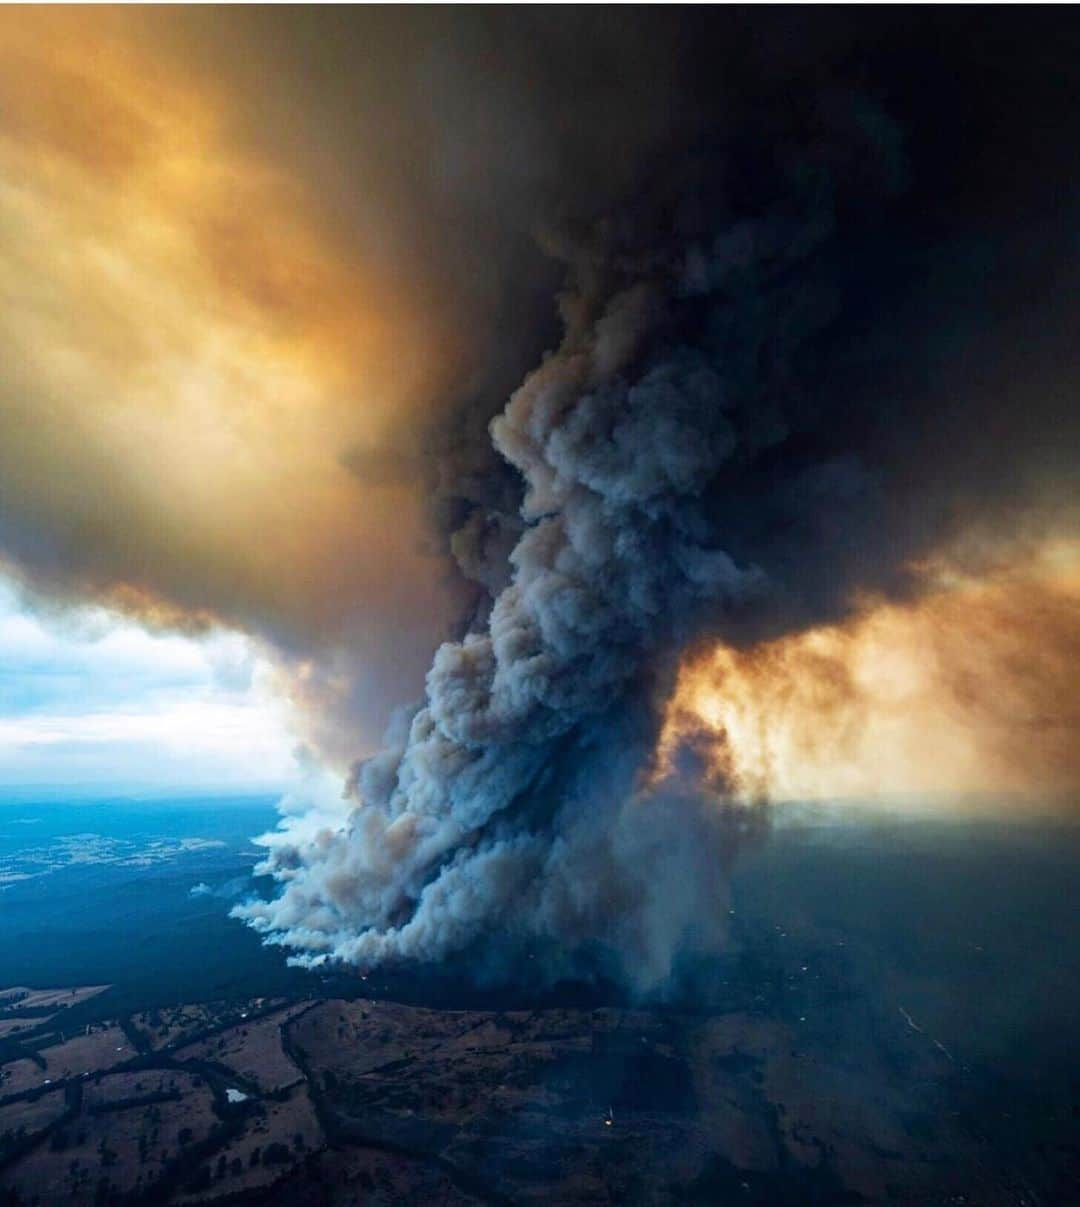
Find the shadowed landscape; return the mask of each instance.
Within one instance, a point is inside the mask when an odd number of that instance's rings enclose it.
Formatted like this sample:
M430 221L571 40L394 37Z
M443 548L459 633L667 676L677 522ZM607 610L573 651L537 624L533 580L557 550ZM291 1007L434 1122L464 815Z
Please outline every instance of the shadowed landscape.
M752 1203L1060 1204L1071 1200L1080 1174L1076 1105L1080 1052L1071 1022L1080 1007L1080 935L1067 897L1080 862L1080 834L1060 824L897 818L865 811L791 809L768 842L748 854L732 889L730 952L686 967L666 1000L638 1001L601 982L541 986L524 968L515 987L475 985L468 966L348 975L280 970L226 914L227 895L258 887L243 869L244 831L269 803L171 802L162 807L189 842L157 862L132 858L154 836L130 833L130 806L117 802L70 806L82 824L98 826L98 853L127 834L128 859L96 864L96 893L119 901L154 877L162 910L186 911L217 902L204 924L237 941L227 995L211 958L201 970L182 961L156 983L152 962L112 967L117 983L40 990L13 986L0 995L0 1181L5 1204L94 1203ZM16 924L27 955L61 949L81 920L5 902L2 950L17 959ZM123 947L158 952L152 916L138 914ZM53 901L86 874L85 863L50 869ZM7 815L33 817L34 807L8 806ZM40 860L41 839L22 849Z

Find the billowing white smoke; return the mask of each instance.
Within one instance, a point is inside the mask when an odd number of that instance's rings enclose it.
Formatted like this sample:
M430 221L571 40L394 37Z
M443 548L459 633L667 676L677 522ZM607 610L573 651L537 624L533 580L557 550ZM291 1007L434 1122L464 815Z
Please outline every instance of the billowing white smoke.
M982 312L970 298L965 255L939 252L945 275L956 272L963 319L925 323L928 274L915 257L924 242L919 204L896 200L906 174L898 131L865 96L830 88L815 99L782 105L776 123L682 161L656 196L645 191L584 246L566 237L574 287L561 298L566 334L490 424L490 440L524 490L518 515L508 511L505 477L489 472L470 441L446 476L463 481L468 510L446 528L461 568L490 593L470 632L437 650L422 705L399 718L382 753L356 768L344 816L294 815L271 837L264 867L282 886L277 899L246 904L235 912L302 963L440 959L494 936L500 946L601 954L642 987L663 982L679 952L711 948L723 934L725 863L755 819L692 782L649 787L645 776L657 734L656 694L681 651L696 638L754 641L839 618L859 593L908 590L911 565L941 544L966 515L1006 516L1040 479L1068 425L1061 391L1031 391L1023 406L1005 409L978 377L942 391L912 380L912 346L944 362L984 367L1017 339L1006 298L1040 263L1022 258ZM892 219L906 212L907 244ZM975 324L981 357L969 350Z
M512 580L494 599L486 629L439 648L427 678L426 702L400 726L392 746L357 769L356 804L344 825L303 836L289 823L271 839L267 869L285 886L277 900L247 904L236 913L310 965L332 957L363 965L397 957L439 958L490 930L606 943L623 953L632 977L642 984L662 980L680 943L713 942L726 912L718 908L725 816L715 805L696 798L644 800L634 793L643 748L617 710L652 653L706 605L714 612L742 609L762 593L763 575L710 545L699 497L737 443L724 380L701 354L679 349L632 374L643 336L663 316L664 300L655 290L636 285L617 293L583 334L569 333L561 349L530 376L490 427L496 448L525 478L524 531L511 554Z

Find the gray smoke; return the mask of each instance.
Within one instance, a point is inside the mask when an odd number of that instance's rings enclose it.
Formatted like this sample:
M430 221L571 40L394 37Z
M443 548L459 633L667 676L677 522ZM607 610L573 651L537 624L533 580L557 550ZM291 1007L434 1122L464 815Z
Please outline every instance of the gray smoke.
M969 206L982 159L961 188L918 140L933 140L938 114L909 88L901 121L866 88L813 78L725 116L715 137L703 135L648 165L624 204L546 232L546 249L566 263L567 283L559 299L564 336L490 422L490 449L466 437L445 443L435 491L448 546L479 593L462 637L437 649L421 704L399 716L381 753L355 768L343 815L317 824L304 814L271 835L265 870L281 884L280 896L235 911L302 964L442 958L493 937L505 948L536 944L558 957L592 946L641 988L662 983L680 953L710 950L723 940L725 864L763 821L688 774L682 783L649 781L658 710L679 653L698 638L750 641L842 616L859 591L913 591L912 562L966 532L1001 526L1005 514L1036 527L1047 499L1068 495L1060 445L1075 447L1076 424L1061 394L1076 379L1074 351L1052 299L1019 320L1013 303L1031 279L1046 280L1059 219L1018 249L994 199L980 211ZM1035 320L1044 340L1030 364L1012 353ZM1002 394L1022 380L1032 388L1025 409L1004 406ZM1055 353L1061 384L1055 393L1037 388ZM1070 250L1054 271L1074 280L1076 255ZM994 275L981 272L978 251L995 248ZM456 432L478 430L479 403ZM988 119L978 137L1002 132Z
M754 455L779 437L779 421L763 432L754 399L791 373L794 356L827 316L811 293L776 285L789 269L812 256L831 234L832 218L814 189L774 212L735 224L706 247L695 242L659 257L608 248L607 291L596 284L596 249L588 262L587 285L563 298L568 327L562 343L525 381L489 427L494 448L520 475L525 492L516 526L505 520L496 536L518 535L507 556L509 581L495 593L484 626L439 647L427 677L425 700L383 753L358 766L352 788L356 803L344 827L298 840L290 828L274 837L267 867L285 886L279 899L244 906L238 914L312 964L331 957L362 964L403 957L435 959L466 946L492 927L523 938L600 939L625 955L635 981L652 985L667 976L677 949L715 942L722 924L722 853L747 823L700 794L637 790L651 732L632 717L643 680L663 652L691 638L706 617L711 627L761 609L774 589L762 567L728 553L708 515L707 493L723 465ZM734 346L730 363L684 338L710 310L714 338ZM753 326L756 370L735 344ZM870 139L857 153L877 157L880 148Z

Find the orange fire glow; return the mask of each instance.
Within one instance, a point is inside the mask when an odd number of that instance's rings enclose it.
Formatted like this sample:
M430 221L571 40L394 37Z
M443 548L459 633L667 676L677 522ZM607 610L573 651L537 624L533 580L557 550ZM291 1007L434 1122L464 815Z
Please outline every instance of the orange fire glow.
M1074 545L1042 549L1028 564L979 579L955 578L913 602L866 604L847 623L817 628L745 650L722 647L696 651L684 664L666 710L653 781L693 772L740 799L798 800L970 794L1051 795L1066 792L1080 783L1080 711L1074 678L1080 652L1080 565Z

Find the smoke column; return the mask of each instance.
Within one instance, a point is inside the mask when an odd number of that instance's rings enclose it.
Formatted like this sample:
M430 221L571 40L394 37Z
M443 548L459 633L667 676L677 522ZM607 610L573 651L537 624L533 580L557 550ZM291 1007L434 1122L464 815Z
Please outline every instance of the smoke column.
M662 983L680 952L709 949L723 939L724 864L760 822L689 756L650 776L662 709L681 652L706 638L736 647L846 618L861 592L908 599L921 590L919 560L947 548L978 563L987 530L1008 514L1016 542L1063 514L1049 431L1072 438L1076 425L1020 353L1031 316L1016 320L1005 303L1026 273L1048 271L1042 250L994 243L997 214L974 212L957 235L938 213L926 221L928 167L910 129L865 85L849 84L842 72L828 81L786 81L786 93L760 91L738 116L653 163L649 183L587 225L569 226L547 244L566 264L561 339L489 424L491 447L518 478L520 507L471 514L450 542L462 565L493 590L460 640L441 645L427 674L424 702L401 716L381 753L355 768L348 819L339 826L287 825L271 839L266 867L283 885L279 898L237 912L303 963L438 959L495 936L503 949L532 942L569 952L594 944L641 988ZM999 263L981 298L964 243L973 237L995 247ZM1024 415L1011 410L1002 392L1016 387L1018 362L1033 399ZM1039 369L1061 317L1046 306ZM1075 360L1059 342L1056 372L1074 381ZM921 278L934 223L933 289ZM924 306L943 308L927 325Z
M553 969L596 963L645 987L663 982L679 957L723 942L726 867L765 824L739 779L782 793L808 781L808 764L758 774L776 749L831 751L813 782L842 784L838 760L895 766L839 732L862 708L837 691L833 731L776 702L813 699L813 643L830 636L829 676L856 684L879 633L857 627L876 606L918 661L924 622L941 638L940 677L918 699L924 725L943 695L991 697L1009 708L968 707L980 765L1057 786L1073 775L1061 670L1076 653L1075 595L1015 571L1045 547L1077 548L1078 219L1075 23L1054 12L759 10L303 10L282 8L15 12L0 39L0 177L0 302L0 564L50 607L96 600L160 626L237 628L271 653L305 717L312 755L340 778L359 756L343 800L291 800L267 856L281 894L240 914L303 961L541 955ZM775 731L725 764L696 711L695 667L724 672L703 694L706 715ZM979 585L992 574L1008 595L935 594L949 576ZM1036 728L1048 738L1030 765L1012 754Z

